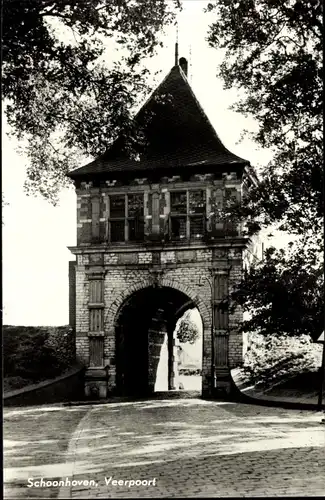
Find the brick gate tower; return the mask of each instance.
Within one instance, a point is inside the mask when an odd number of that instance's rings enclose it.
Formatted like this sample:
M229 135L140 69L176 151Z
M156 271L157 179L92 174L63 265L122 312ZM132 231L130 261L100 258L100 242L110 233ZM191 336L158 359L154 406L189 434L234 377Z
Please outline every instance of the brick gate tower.
M71 315L76 332L76 350L78 359L86 365L85 396L104 398L109 394L139 395L150 394L155 390L157 369L163 347L167 350L166 389L178 389L176 348L173 334L177 321L187 309L197 307L203 323L202 396L212 396L223 390L230 391L230 369L242 364L243 344L239 328L242 317L240 310L229 310L228 295L234 285L241 277L244 253L249 241L242 236L242 227L222 217L222 207L233 200L240 200L243 191L256 181L249 163L228 151L220 140L196 98L187 79L187 60L181 58L135 117L136 123L144 132L146 147L137 159L129 159L123 152L123 140L119 138L103 156L69 174L75 184L77 199L77 246L69 249L76 255L75 265L70 266Z

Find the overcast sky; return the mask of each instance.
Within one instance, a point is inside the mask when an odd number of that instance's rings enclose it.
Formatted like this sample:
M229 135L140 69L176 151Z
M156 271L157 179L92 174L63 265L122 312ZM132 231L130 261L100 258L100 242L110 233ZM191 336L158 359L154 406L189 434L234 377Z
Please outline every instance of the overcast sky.
M3 131L2 176L4 200L10 204L3 209L3 323L15 325L62 325L68 323L68 261L74 258L66 247L76 245L76 202L73 188L62 191L59 206L54 207L42 199L27 197L23 191L26 168L26 160L16 152L17 142L6 135L7 128L4 121ZM248 140L238 144L243 129L256 127L253 121L230 111L229 107L236 99L237 95L236 91L224 91L221 82L216 77L216 69L222 58L222 53L208 47L205 38L211 15L203 14L202 10L206 2L201 0L186 0L184 12L179 16L179 55L188 58L190 63L190 81L193 89L225 146L236 154L250 161L253 166L267 164L270 158L270 152L259 150L255 144ZM168 73L174 63L175 28L169 28L164 37L165 45L153 60L148 61L148 67L154 71L162 69L161 79Z

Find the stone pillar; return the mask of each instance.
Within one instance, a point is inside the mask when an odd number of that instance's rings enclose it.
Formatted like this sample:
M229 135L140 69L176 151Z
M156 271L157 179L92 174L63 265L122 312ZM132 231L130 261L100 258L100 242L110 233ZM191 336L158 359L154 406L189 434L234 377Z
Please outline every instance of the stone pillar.
M107 380L108 378L107 369L103 368L89 368L85 375L85 397L93 399L105 399L107 396Z
M104 336L97 334L97 335L88 333L89 341L89 367L86 372L85 377L85 396L95 399L104 399L107 397L108 389L108 368L104 368Z
M89 362L89 367L92 368L102 368L104 365L103 355L104 347L104 340L103 336L89 334L89 355L90 353Z
M215 372L215 394L222 392L228 393L230 390L230 375L228 355L229 349L229 306L227 301L229 300L229 273L227 267L221 267L221 262L219 267L215 270L213 278L213 296L212 300L213 306L213 315L214 337L213 347Z
M228 351L229 337L228 333L222 333L218 332L215 336L215 364L216 386L216 395L223 392L224 393L229 394L230 390L230 371L228 359Z
M104 346L104 366L107 367L109 376L108 381L108 393L116 392L116 335L116 331L114 326L109 327L105 327Z
M108 383L107 385L108 371L104 366L104 281L103 258L102 254L90 254L89 259L89 267L86 271L88 279L88 328L89 350L89 364L85 376L85 393L86 397L98 398L102 399L107 397Z

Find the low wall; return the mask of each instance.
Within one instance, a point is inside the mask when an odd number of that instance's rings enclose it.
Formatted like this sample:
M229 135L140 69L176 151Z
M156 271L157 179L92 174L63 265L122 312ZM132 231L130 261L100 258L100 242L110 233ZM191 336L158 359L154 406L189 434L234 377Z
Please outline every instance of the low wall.
M85 368L79 365L72 368L64 374L53 379L27 386L23 388L5 393L3 397L4 402L4 406L17 406L45 404L59 402L78 400L84 399L84 376Z

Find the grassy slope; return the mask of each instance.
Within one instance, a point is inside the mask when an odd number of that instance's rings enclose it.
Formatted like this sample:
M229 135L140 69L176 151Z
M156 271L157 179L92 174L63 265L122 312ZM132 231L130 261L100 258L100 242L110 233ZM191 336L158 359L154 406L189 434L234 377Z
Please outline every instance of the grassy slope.
M25 387L29 385L53 378L66 372L74 362L74 336L72 331L69 326L49 327L13 326L5 325L2 327L4 370L3 388L5 392Z

